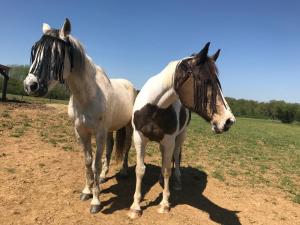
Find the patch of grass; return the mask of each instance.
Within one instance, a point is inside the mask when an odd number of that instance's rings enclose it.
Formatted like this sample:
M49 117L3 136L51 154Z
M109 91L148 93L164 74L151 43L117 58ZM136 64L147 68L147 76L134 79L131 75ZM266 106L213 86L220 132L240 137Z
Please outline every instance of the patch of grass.
M6 172L10 173L14 173L12 174L16 173L16 169L14 168L4 168Z
M11 130L14 126L14 125L12 121L8 120L3 120L5 121L1 121L0 126L1 130L8 130L6 129Z
M73 146L69 145L64 145L66 146L62 146L63 150L68 151L74 151L74 150Z
M262 173L266 173L269 168L268 165L262 164L260 165L259 166L260 172Z
M225 178L222 172L223 171L216 169L218 170L213 171L212 174L213 177L221 181L225 181Z
M67 113L67 108L62 112L58 112L54 109L52 109L47 112L41 114L36 120L34 125L33 125L35 129L37 129L42 141L48 143L57 148L60 148L66 151L77 151L80 147L80 146L75 137L73 125L69 119ZM95 142L93 139L93 146L95 149Z
M49 143L51 143L54 147L58 144L57 143L56 139L54 139L50 138L49 140L48 138Z
M32 121L21 111L17 111L13 110L15 108L11 107L13 108L8 108L1 112L0 110L0 136L2 132L3 132L9 136L12 137L16 137L18 138L24 135L24 134L29 126L30 128L30 123L28 122Z
M235 177L238 175L238 172L233 169L229 169L229 171L227 173L232 176Z
M281 179L281 186L282 188L290 193L295 195L296 193L296 187L294 182L287 176L283 176Z
M293 199L293 202L300 204L300 194L296 194Z
M26 128L25 126L20 126L22 127L18 127L14 128L12 134L11 132L11 137L20 137L24 135Z
M10 118L11 117L8 111L6 111L6 110L2 112L1 115L2 117L6 118Z

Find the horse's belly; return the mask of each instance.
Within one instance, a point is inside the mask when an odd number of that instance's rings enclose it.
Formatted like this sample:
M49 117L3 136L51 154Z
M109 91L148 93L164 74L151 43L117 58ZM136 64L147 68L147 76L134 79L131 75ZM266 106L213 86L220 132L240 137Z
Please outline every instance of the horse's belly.
M134 88L133 85L129 82L125 80L121 79L111 79L113 88L114 90L114 98L111 105L112 109L111 122L110 131L117 130L125 126L129 123L131 122L133 107L134 102L136 93Z
M122 112L122 110L119 110L119 112L114 114L114 116L112 118L111 125L109 130L112 131L114 131L120 129L125 126L129 123L131 122L131 113L128 113L128 110L127 113Z

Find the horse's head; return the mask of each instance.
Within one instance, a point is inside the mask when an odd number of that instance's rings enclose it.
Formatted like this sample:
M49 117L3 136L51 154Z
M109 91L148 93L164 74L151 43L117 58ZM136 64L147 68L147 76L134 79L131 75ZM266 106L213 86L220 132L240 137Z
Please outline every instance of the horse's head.
M223 95L220 82L218 78L218 71L215 63L219 55L220 49L213 55L209 57L208 55L209 43L207 43L203 49L197 54L192 55L192 56L182 60L178 65L175 74L175 78L174 82L176 91L183 105L201 116L212 124L212 128L215 132L220 133L229 129L231 125L235 122L235 118L230 109Z
M47 24L43 23L43 35L40 40L36 42L33 46L31 50L31 65L27 76L24 81L24 88L28 95L41 96L47 94L48 90L51 90L58 82L63 83L66 78L69 74L73 66L73 47L70 42L69 37L71 30L71 26L70 21L66 19L61 29L53 29Z

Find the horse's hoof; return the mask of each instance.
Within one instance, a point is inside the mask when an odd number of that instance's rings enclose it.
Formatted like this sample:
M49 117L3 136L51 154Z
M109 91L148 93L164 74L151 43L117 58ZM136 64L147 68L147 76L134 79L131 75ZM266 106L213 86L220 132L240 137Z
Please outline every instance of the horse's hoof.
M93 214L97 213L101 211L101 205L91 205L90 212L91 213Z
M107 178L101 178L101 176L99 180L100 184L101 184L106 182L107 180Z
M94 195L90 194L81 193L80 196L80 200L82 201L86 201L93 197L93 196Z
M159 211L157 212L161 214L168 213L169 213L170 209L170 207L168 206L160 206L157 211Z
M140 217L142 213L141 210L137 210L131 209L130 210L127 215L129 215L127 216L131 219L135 219Z

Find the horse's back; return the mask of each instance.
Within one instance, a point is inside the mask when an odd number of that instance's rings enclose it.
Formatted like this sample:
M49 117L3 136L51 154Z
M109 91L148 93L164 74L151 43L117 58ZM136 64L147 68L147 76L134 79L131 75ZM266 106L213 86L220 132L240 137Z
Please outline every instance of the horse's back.
M121 99L132 103L132 105L133 105L136 95L136 91L132 83L129 81L125 79L110 79L114 92L114 93L118 99Z

